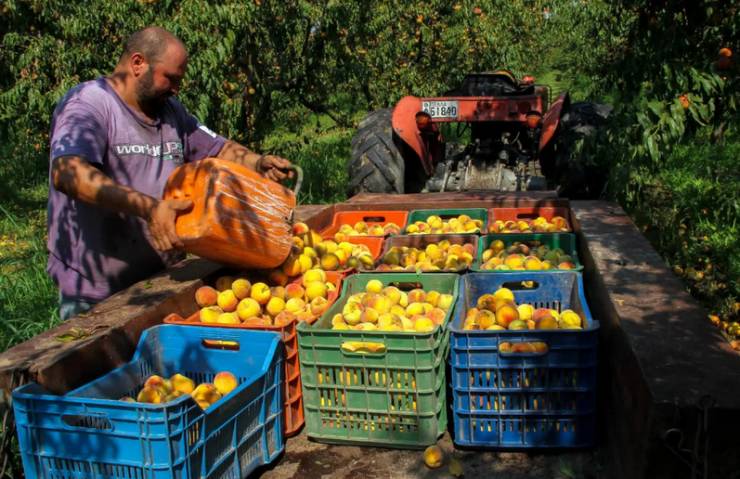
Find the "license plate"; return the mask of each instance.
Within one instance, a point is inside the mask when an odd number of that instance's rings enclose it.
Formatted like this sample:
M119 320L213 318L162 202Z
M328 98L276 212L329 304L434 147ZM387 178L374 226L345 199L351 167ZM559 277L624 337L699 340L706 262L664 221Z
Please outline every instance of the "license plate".
M422 111L426 112L433 118L456 118L458 114L458 101L422 101Z

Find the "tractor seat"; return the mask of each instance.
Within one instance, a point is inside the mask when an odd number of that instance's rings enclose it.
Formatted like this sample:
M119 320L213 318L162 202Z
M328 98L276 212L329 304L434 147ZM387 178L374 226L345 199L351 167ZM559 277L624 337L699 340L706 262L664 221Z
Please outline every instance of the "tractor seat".
M447 92L445 96L515 96L534 95L535 89L533 84L522 85L516 79L512 73L506 70L500 70L492 73L478 73L466 75L460 87L454 90Z

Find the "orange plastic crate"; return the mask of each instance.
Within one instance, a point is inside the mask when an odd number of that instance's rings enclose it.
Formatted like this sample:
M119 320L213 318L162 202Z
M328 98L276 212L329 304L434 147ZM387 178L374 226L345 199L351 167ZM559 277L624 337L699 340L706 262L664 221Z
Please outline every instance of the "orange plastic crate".
M383 250L385 238L384 237L372 236L353 236L348 239L348 243L357 244L365 244L369 249L374 261L377 261ZM352 268L345 269L339 270L335 272L342 274L343 276L349 274L355 270Z
M486 231L490 232L490 227L493 222L497 220L508 221L526 220L530 221L535 219L540 215L549 221L556 216L560 216L566 219L569 233L573 231L573 226L570 213L570 209L566 207L541 207L535 206L533 207L490 208L488 212L488 223L486 226Z
M332 224L318 233L324 238L333 238L343 224L348 224L354 226L357 222L362 221L366 222L369 226L378 224L383 226L389 223L394 223L399 226L400 231L403 231L408 218L408 211L401 211L372 210L368 211L343 211L335 213ZM362 237L368 235L356 235Z
M198 310L195 313L186 318L174 313L165 317L163 322L167 324L173 324L194 326L262 330L277 332L281 335L285 349L284 374L284 407L285 425L284 432L286 436L291 436L298 432L304 423L303 403L296 328L299 321L295 320L283 326L256 326L201 323ZM327 298L329 303L327 309L335 302L341 292L343 276L340 272L326 272L327 280L333 283L336 287L334 291L330 292ZM295 283L301 281L301 276L291 282ZM319 316L308 322L313 323Z

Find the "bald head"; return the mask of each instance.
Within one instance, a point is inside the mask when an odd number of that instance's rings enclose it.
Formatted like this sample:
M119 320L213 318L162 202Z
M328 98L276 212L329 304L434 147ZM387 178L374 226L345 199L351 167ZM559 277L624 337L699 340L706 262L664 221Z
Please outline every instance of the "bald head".
M174 35L161 27L151 26L135 32L127 38L119 63L126 61L133 55L137 53L141 54L149 64L153 64L161 62L164 56L169 53L175 52L186 56L186 50L184 44Z

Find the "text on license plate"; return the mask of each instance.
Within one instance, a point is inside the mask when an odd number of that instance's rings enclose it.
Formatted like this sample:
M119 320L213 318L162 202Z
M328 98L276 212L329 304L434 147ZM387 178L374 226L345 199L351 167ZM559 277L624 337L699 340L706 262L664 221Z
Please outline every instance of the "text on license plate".
M458 101L422 101L422 111L426 112L433 118L456 118L458 113Z

